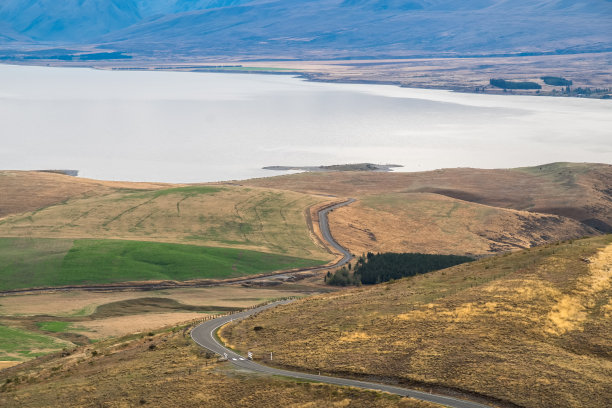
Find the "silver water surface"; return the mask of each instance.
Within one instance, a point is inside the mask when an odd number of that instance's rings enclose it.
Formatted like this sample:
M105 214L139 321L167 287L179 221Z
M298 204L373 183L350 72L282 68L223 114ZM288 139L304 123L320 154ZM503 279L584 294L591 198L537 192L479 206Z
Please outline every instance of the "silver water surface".
M312 83L288 76L121 71L0 65L0 169L79 169L82 177L118 180L188 182L239 179L280 174L260 169L269 165L311 165L366 162L403 164L406 172L446 167L475 167L494 168L532 165L558 161L612 162L612 101L527 96L463 94L437 90L421 90L378 85Z

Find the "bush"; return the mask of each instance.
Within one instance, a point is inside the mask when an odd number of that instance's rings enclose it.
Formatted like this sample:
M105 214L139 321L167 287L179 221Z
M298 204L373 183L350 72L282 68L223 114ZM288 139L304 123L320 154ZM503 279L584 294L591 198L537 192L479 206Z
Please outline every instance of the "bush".
M366 258L360 257L355 268L355 276L359 276L361 283L366 284L374 284L393 280L446 268L463 263L473 261L471 257L452 255L437 255L417 253L388 253L378 254L368 253Z
M490 84L493 86L504 89L541 89L541 85L534 82L518 82L508 81L501 79L490 79Z
M328 272L325 278L325 282L330 285L339 286L345 286L354 285L358 282L360 282L360 276L355 276L355 273L351 273L346 267L343 267L334 273Z
M546 83L544 84L555 86L569 86L573 84L573 81L560 77L549 76L545 76L540 78Z

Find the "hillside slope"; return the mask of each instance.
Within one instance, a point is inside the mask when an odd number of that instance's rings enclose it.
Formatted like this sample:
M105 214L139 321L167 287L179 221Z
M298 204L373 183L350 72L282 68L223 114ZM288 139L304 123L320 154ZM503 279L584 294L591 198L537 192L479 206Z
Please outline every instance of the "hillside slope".
M437 405L380 393L250 374L231 369L228 362L220 362L206 353L186 336L184 326L145 335L140 334L101 342L94 345L65 351L63 356L58 355L37 360L0 372L0 405L4 407L132 407L136 406L179 407L305 407L316 406L339 407L370 407L435 408Z
M495 207L457 199L438 194L426 193L389 193L377 195L362 196L355 204L335 210L329 222L333 236L355 254L371 252L415 252L476 255L489 254L527 248L551 242L598 234L595 230L568 217Z
M317 259L331 259L331 254L313 241L306 217L306 209L315 204L328 201L327 198L293 192L225 185L173 185L149 183L124 183L104 182L51 174L31 172L0 172L0 189L5 193L0 196L0 211L5 217L0 219L0 237L56 238L93 238L124 239L238 248Z
M457 389L522 406L537 407L604 407L612 400L610 381L612 374L612 331L609 323L612 315L612 235L541 247L488 259L389 283L310 298L264 312L252 318L224 327L220 335L236 349L252 351L256 359L269 363L268 354L274 352L274 364L307 370L377 378L444 389Z
M305 2L296 0L204 0L187 2L178 0L113 0L56 2L52 1L21 1L11 0L0 5L0 27L3 22L11 29L38 41L53 41L76 44L102 42L113 48L145 55L210 55L255 56L269 55L293 57L380 56L530 53L570 53L611 49L612 4L607 0L579 1L489 1L415 0L411 1L377 0L321 0Z
M466 168L444 169L424 172L404 173L378 173L350 172L304 173L293 175L249 180L247 184L257 186L277 188L309 193L338 195L355 197L387 193L433 193L457 199L496 207L566 216L596 228L604 232L612 232L612 164L572 163L553 163L534 167L510 169L480 169Z
M307 193L335 195L358 198L357 203L334 212L330 219L331 231L341 243L357 254L370 251L379 251L483 254L529 247L540 244L612 231L612 192L609 187L612 176L612 166L604 164L556 163L528 168L490 170L461 168L409 173L338 172L308 173L249 180L245 184Z

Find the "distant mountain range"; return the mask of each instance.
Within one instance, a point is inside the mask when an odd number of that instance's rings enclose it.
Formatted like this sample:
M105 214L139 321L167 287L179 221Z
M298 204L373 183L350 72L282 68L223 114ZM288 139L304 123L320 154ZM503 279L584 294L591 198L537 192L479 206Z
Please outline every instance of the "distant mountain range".
M139 55L208 55L271 56L291 58L444 55L486 55L596 52L612 50L612 0L318 0L3 0L0 6L0 46L11 47L18 45L78 46L95 44L102 47Z

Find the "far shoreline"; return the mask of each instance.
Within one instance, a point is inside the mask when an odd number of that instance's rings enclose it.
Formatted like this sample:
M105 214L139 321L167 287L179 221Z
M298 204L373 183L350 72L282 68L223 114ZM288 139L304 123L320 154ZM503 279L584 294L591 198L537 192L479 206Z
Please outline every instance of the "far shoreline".
M464 82L452 84L434 80L426 84L399 78L386 78L390 75L382 69L369 74L370 78L362 76L356 78L334 71L335 67L347 65L359 66L367 64L382 67L392 62L400 65L418 62L427 63L434 61L443 62L459 60L468 61L490 60L485 57L421 57L394 59L379 59L299 60L258 59L252 60L180 61L150 61L134 59L118 60L99 60L95 65L90 61L31 60L0 60L0 64L19 66L27 66L65 68L86 68L98 70L123 71L181 72L292 76L308 82L338 84L384 85L412 89L445 91L464 94L531 96L545 96L584 99L612 99L612 84L596 85L592 93L586 94L564 93L561 87L543 85L541 90L502 89L494 87L483 81L477 82L474 78L476 74L471 74L464 77ZM519 77L515 74L507 73L504 79L513 81L518 80L539 80L541 76L549 75L551 71L543 68L539 71L527 72ZM508 60L536 58L576 57L576 55L509 56L491 57L499 60ZM326 70L307 67L316 63L329 64ZM591 90L590 85L577 82L573 89L580 89L584 86ZM504 77L503 71L491 75L489 79ZM290 68L295 65L305 64L303 68ZM377 80L370 76L388 76ZM601 53L594 53L594 57L601 57ZM441 67L431 68L432 73ZM555 74L571 76L562 72Z

